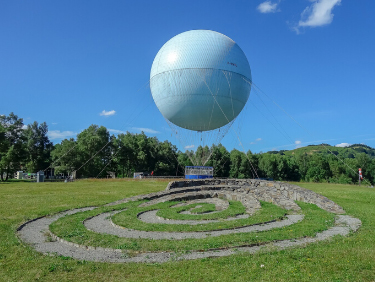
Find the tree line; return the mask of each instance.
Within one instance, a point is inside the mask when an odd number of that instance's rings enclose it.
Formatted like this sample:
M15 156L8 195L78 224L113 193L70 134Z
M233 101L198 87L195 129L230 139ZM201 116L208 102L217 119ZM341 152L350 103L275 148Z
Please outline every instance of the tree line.
M116 177L132 177L133 173L140 171L149 172L153 171L155 176L184 176L185 166L193 165L189 158L190 151L182 152L169 141L160 141L155 137L148 137L144 133L136 134L127 132L112 136L104 126L92 125L78 134L76 138L65 139L54 145L48 138L48 125L44 122L40 124L36 122L24 126L23 119L11 112L8 116L0 115L0 175L2 181L6 181L18 170L33 172L44 170L50 171L53 169L55 174L61 173L67 175L75 174L77 178L100 177L106 177L109 172L115 173ZM283 181L309 181L313 182L354 183L358 182L358 168L362 168L362 174L369 182L374 183L375 177L375 160L372 148L361 144L360 151L354 155L345 151L317 151L295 150L293 154L286 154L287 151L276 151L255 154L250 151L245 153L235 149L228 151L222 144L208 148L197 147L196 155L200 155L203 151L212 150L210 159L205 165L214 167L214 177L244 178L264 178ZM371 154L367 153L366 149L372 149Z
M28 171L35 171L44 169L49 165L51 158L51 153L54 148L47 135L48 127L45 122L39 124L35 122L26 126L23 124L23 119L11 112L8 116L4 115L0 115L0 175L1 181L7 181L9 177L13 175L13 173L21 169L24 169Z

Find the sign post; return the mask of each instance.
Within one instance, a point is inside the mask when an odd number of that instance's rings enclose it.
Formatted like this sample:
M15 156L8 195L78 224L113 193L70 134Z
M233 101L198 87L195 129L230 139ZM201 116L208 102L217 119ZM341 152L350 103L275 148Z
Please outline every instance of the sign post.
M362 174L361 168L359 168L359 187L361 184L361 180L363 179Z

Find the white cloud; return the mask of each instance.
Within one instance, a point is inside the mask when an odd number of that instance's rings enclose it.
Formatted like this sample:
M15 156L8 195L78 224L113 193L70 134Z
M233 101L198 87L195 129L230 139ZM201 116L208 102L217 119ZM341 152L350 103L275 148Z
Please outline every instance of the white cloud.
M341 0L309 0L313 2L310 6L305 8L305 9L301 14L301 19L296 27L292 28L299 34L299 28L304 27L314 27L326 25L330 24L332 22L333 18L332 10L336 5L340 5Z
M23 125L22 128L23 130L27 129L27 125Z
M293 143L295 144L295 148L300 148L302 145L301 146L302 142L300 140L297 140Z
M262 141L262 138L259 138L255 139L255 141L249 143L252 144L256 144L258 142Z
M59 123L52 123L52 125L57 125Z
M69 137L73 137L77 134L71 131L62 131L62 132L59 130L48 131L48 136L50 140L59 139L64 139Z
M138 131L142 131L146 133L157 134L161 132L152 129L146 128L142 128L134 127L131 129Z
M184 147L186 149L190 149L195 147L195 145L188 145Z
M121 134L122 133L126 134L126 132L121 130L111 129L107 129L109 132L114 133Z
M347 147L351 145L352 144L346 143L341 143L336 145L334 146L336 147Z
M100 114L100 116L111 116L115 114L117 112L115 110L107 111L103 110Z
M264 13L274 13L279 11L278 7L278 3L273 3L270 1L266 1L260 4L259 4L257 8L259 12Z

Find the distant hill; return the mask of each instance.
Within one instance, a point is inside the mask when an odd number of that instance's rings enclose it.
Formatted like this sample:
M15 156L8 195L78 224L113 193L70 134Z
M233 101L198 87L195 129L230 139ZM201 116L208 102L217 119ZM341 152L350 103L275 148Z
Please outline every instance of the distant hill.
M338 147L332 146L328 144L321 144L319 145L310 145L292 150L270 151L266 153L273 154L289 155L312 154L318 154L327 155L332 153L339 156L343 158L355 158L357 154L363 153L367 154L370 158L375 159L375 149L369 146L362 144L354 144L350 146L346 147Z

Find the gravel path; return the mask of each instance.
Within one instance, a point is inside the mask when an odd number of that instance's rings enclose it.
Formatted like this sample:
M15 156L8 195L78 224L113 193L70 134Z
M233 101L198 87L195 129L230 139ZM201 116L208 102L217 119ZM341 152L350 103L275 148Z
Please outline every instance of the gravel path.
M254 253L262 249L272 247L272 248L283 249L291 247L301 246L318 241L324 240L336 235L347 235L351 231L356 231L361 224L360 220L352 217L339 215L336 221L337 225L325 231L318 233L316 237L291 240L286 240L265 244L261 246L243 247L239 247L220 250L201 252L194 251L186 254L178 254L170 252L150 253L144 253L130 257L122 250L88 247L71 243L59 238L53 242L48 242L46 234L48 231L48 226L54 221L66 215L73 214L82 211L89 210L93 208L86 208L84 209L78 209L57 214L51 217L45 217L30 221L24 224L19 228L18 233L19 238L34 247L39 252L70 257L81 260L103 262L146 262L151 263L155 262L159 263L176 260L182 260L226 256L241 252Z
M215 220L182 220L166 219L158 216L155 214L159 211L157 210L151 210L153 211L148 211L140 214L139 216L138 214L138 219L142 221L147 223L178 224L196 225L203 224L219 222L248 218L250 214L246 214L238 215L234 217L229 217L225 219Z
M286 219L279 221L272 222L260 225L254 225L230 229L201 232L167 232L145 231L127 229L114 224L110 219L111 213L104 213L85 221L84 223L87 229L97 233L104 233L127 238L133 238L152 239L156 240L161 239L173 239L178 240L190 238L200 239L210 237L215 237L223 235L238 233L244 233L270 230L274 228L278 228L294 224L302 220L304 216L302 215L288 215Z

